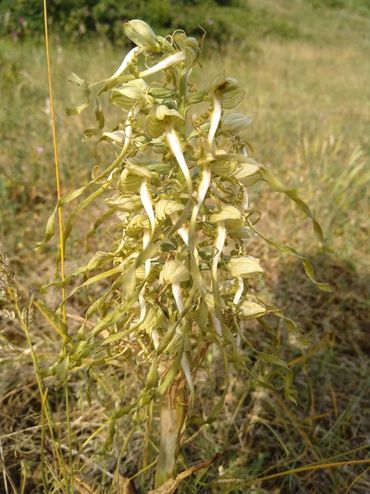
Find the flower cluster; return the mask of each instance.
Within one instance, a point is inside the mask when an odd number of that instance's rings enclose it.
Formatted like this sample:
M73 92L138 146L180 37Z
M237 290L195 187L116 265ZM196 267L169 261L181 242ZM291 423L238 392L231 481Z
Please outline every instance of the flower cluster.
M109 330L103 344L108 345L139 334L145 348L145 355L168 360L168 353L176 372L171 372L167 365L165 374L160 377L159 392L164 393L171 384L170 373L174 378L181 369L186 377L189 389L193 393L192 367L198 353L204 353L203 347L219 340L235 351L244 320L263 316L268 311L249 287L249 279L261 276L263 270L258 259L247 254L247 240L253 233L250 227L253 212L248 205L248 188L262 178L259 165L247 153L248 145L243 137L251 118L233 110L242 100L244 92L236 79L218 76L207 89L197 90L189 79L200 54L198 42L180 30L167 38L157 37L145 22L135 19L125 25L125 33L137 45L127 55L115 73L101 84L98 95L108 91L110 102L121 110L124 117L115 130L101 133L100 140L109 140L118 150L119 154L107 173L99 178L100 191L114 193L105 199L107 218L115 214L116 248L110 252L97 252L85 269L86 273L109 265L105 275L115 277L111 287L86 311L89 318L100 315L94 329L86 335L87 341ZM100 272L95 281L103 279Z

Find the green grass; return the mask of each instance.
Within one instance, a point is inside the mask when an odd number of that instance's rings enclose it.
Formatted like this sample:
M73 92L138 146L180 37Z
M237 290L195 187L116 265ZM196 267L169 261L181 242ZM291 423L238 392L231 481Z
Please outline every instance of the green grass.
M296 409L271 392L251 396L249 386L233 375L222 419L204 428L194 443L184 448L183 467L221 451L222 457L206 471L201 471L182 487L181 493L218 492L345 493L367 494L370 485L361 465L286 477L243 488L240 480L315 462L365 458L368 448L365 411L368 406L369 347L366 338L370 278L367 249L369 190L370 56L369 16L364 15L364 2L352 2L353 10L347 10L340 1L328 8L325 2L250 0L258 35L247 52L229 45L221 55L209 52L198 75L200 81L220 71L238 77L247 91L243 109L255 119L249 137L259 161L270 163L284 182L298 187L324 226L332 254L319 250L307 221L286 201L262 188L250 198L253 208L267 202L270 211L262 217L260 229L294 246L312 257L319 276L333 284L332 294L319 293L304 277L301 265L289 258L278 262L278 255L255 240L252 248L268 265L265 291L271 302L286 307L288 315L295 318L308 338L309 348L302 351L294 340L282 331L281 338L287 342L285 353L295 372L299 397ZM55 247L36 255L31 249L42 236L43 225L55 201L55 191L44 50L39 44L0 41L2 72L0 91L7 105L0 110L0 193L1 211L0 240L25 291L53 278ZM17 486L24 480L29 492L40 492L40 406L30 358L20 330L5 311L5 303L0 297L1 329L11 342L0 346L1 443L6 470ZM65 116L64 108L81 97L65 80L72 70L89 80L96 80L114 71L123 56L119 49L97 40L78 46L53 42L52 54L57 106L57 124L64 191L84 182L93 161L91 143L81 143L82 130L93 119L90 114L81 119ZM114 401L115 389L127 377L123 372L100 381L100 393L87 402L84 382L76 375L71 378L73 409L71 420L77 448L105 419L105 401ZM109 488L117 449L105 454L101 450L105 437L103 433L75 454L78 476L91 484L100 485L101 492L117 492ZM56 337L36 315L32 336L38 356L48 360L56 347ZM134 437L125 455L121 475L131 476L139 469L138 454L145 430ZM60 390L50 389L56 420L61 423L65 414ZM75 237L66 254L69 267L81 257L80 238ZM275 23L275 31L266 32L262 20L267 13ZM212 405L208 379L205 375L204 402ZM251 430L247 427L252 411L260 417ZM135 382L130 382L126 393L136 394ZM62 427L60 442L65 451L67 440ZM260 329L251 329L251 338L260 338ZM145 475L136 481L144 493ZM122 432L131 427L125 420L120 425ZM217 394L217 373L211 377ZM236 482L217 483L225 478L233 478ZM74 308L78 314L78 299Z

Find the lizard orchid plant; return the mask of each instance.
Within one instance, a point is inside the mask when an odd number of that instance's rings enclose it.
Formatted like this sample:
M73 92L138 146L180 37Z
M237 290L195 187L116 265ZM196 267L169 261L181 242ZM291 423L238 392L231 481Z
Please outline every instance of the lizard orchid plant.
M76 219L94 202L101 213L88 237L110 227L111 248L93 253L88 263L52 284L71 289L61 303L60 310L82 289L93 290L80 328L73 332L57 313L49 315L64 340L60 356L50 371L66 380L69 370L87 367L95 371L113 361L133 366L141 380L141 389L137 399L126 398L122 391L122 401L109 415L109 441L113 440L116 421L129 413L134 424L144 420L150 405L159 424L159 450L156 466L155 484L158 488L175 475L178 455L190 424L202 425L214 419L221 410L226 391L230 363L249 379L253 378L245 348L261 362L263 379L257 381L284 391L287 398L294 400L291 370L277 355L272 344L269 353L253 347L248 337L248 326L252 319L267 327L265 316L272 313L283 319L292 331L296 331L294 324L277 309L263 303L255 289L255 280L263 276L264 270L260 260L250 254L250 240L257 236L284 252L301 257L308 275L315 283L312 267L308 260L296 251L269 238L256 229L260 214L250 207L248 196L254 184L262 182L290 197L312 221L316 233L321 238L321 230L306 204L299 198L295 189L288 189L250 155L251 149L245 137L251 118L235 110L245 95L236 78L217 75L207 88L197 89L191 78L193 70L199 63L201 51L198 41L180 29L167 37L157 36L148 24L138 19L125 23L125 33L134 44L114 74L105 80L90 85L73 73L70 80L82 88L85 100L79 107L68 110L69 114L79 114L89 106L91 98L95 99L96 128L85 131L86 136L96 136L98 142L107 141L115 151L115 158L109 165L102 163L94 167L91 180L87 184L62 196L48 222L44 243L53 236L56 210L74 201L75 207L65 223L64 243L74 229ZM201 369L209 366L209 354L225 365L225 383L212 411L203 410L197 399L197 377ZM104 96L122 115L113 129L106 130L102 103ZM96 294L100 281L104 287Z

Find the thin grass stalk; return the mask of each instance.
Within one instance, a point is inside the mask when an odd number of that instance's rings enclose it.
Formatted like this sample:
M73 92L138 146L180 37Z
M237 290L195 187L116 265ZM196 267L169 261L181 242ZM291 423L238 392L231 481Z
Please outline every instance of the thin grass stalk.
M216 482L216 484L224 484L231 483L240 484L247 487L256 482L260 482L274 479L283 477L294 474L305 472L315 471L325 469L331 469L338 468L350 465L370 465L370 459L361 459L359 460L352 460L337 462L316 464L306 465L303 466L264 476L256 477L250 480L238 479L223 479Z
M51 60L49 46L48 21L47 0L43 0L44 24L44 35L46 59L47 64L48 86L50 105L50 112L53 148L55 171L55 180L58 205L58 216L59 238L60 260L60 271L61 281L63 281L65 277L65 257L63 235L63 216L62 209L59 203L61 196L60 164L59 159L56 125L55 110L52 77ZM62 284L61 288L62 300L64 300L65 287ZM64 320L66 320L66 313L64 307L62 311Z
M47 390L45 390L42 396L41 420L41 437L40 456L41 472L43 484L45 492L47 492L47 482L45 470L45 455L44 446L46 438L46 420L45 405L47 398Z
M43 0L44 28L44 35L46 59L47 63L48 87L50 106L50 111L52 134L55 171L55 181L58 204L57 208L58 212L59 241L60 259L60 264L61 292L62 302L65 298L65 289L63 283L65 276L65 245L63 235L63 215L61 205L59 204L61 197L60 167L57 136L56 127L55 109L52 79L51 59L49 45L48 21L47 0ZM71 478L73 478L72 438L72 434L70 422L70 405L68 381L64 385L64 392L66 407L66 416L68 437L69 453L69 466ZM62 305L62 319L65 324L66 321L66 306ZM67 481L67 489L70 490L69 481Z

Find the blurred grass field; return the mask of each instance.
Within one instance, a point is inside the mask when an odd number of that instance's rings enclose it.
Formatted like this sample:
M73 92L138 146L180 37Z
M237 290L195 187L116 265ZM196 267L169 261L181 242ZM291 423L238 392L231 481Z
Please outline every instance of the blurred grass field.
M307 335L310 347L303 352L287 348L286 357L293 369L299 394L297 407L292 406L270 391L250 395L248 386L234 375L222 420L206 427L185 453L184 466L221 452L222 460L181 487L183 493L209 492L256 493L369 493L370 481L363 466L349 465L343 468L287 476L246 487L241 481L276 471L321 461L341 461L364 458L369 451L369 314L370 276L368 251L370 154L370 15L349 7L312 9L312 2L255 0L249 2L256 13L260 9L269 10L278 27L262 36L262 29L242 47L233 45L207 49L201 68L196 70L199 84L220 72L237 77L247 91L243 110L254 119L249 136L257 160L270 165L285 183L297 186L323 226L327 239L327 249L318 247L309 225L289 203L277 195L260 189L251 198L252 206L269 212L262 217L260 230L299 249L312 259L319 277L332 284L332 293L320 293L306 280L301 264L256 242L254 248L266 265L266 296L274 303L285 307ZM33 248L42 237L45 222L55 203L55 184L44 47L37 40L14 41L0 38L1 92L3 104L0 110L0 241L22 285L29 291L53 277L55 247L35 255ZM98 80L112 73L120 63L124 50L99 38L77 44L62 42L55 36L52 40L53 76L57 109L57 129L64 192L76 187L87 179L93 160L93 143L82 142L82 131L92 119L91 113L81 118L65 116L65 108L79 102L80 95L65 81L72 70L89 81ZM30 360L25 351L4 346L0 353L0 428L1 464L16 484L24 480L24 492L38 492L39 474L35 459L39 413L37 393ZM101 423L104 419L103 408L96 402L89 407L82 399L80 383L74 383L82 413L71 418L81 422L83 438L83 423ZM81 476L92 482L101 479L94 465L100 462L109 470L109 458L102 457L95 451L88 451L88 467L81 450L78 465ZM34 340L37 348L47 348L50 339L41 326L35 328ZM79 237L68 246L67 261L72 264L81 253ZM133 449L121 474L135 474L135 453ZM5 318L2 331L13 332L22 349L22 338ZM251 431L247 425L252 414L259 416ZM113 492L103 489L110 479L102 478L99 492ZM56 398L56 409L62 407L61 398Z

